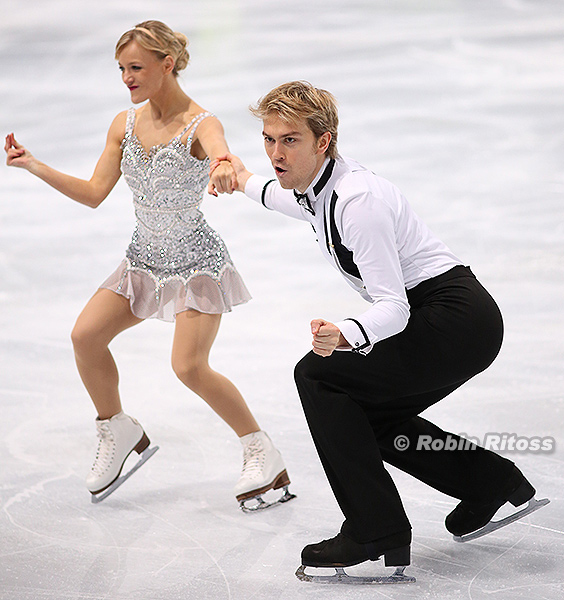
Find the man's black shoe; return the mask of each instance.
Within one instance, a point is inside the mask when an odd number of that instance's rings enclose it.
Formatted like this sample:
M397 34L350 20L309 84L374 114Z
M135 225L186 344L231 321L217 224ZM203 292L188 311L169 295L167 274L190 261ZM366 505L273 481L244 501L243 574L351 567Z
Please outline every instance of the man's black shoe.
M533 498L536 491L516 466L506 485L502 496L495 500L482 503L478 502L462 501L457 506L445 519L445 525L448 531L456 536L462 536L478 530L488 524L501 506L508 502L517 507Z
M386 566L405 566L410 564L410 553L411 531L392 535L367 543L358 543L341 533L330 539L306 546L301 553L302 565L313 567L343 567L355 565L370 560L378 560L382 555Z

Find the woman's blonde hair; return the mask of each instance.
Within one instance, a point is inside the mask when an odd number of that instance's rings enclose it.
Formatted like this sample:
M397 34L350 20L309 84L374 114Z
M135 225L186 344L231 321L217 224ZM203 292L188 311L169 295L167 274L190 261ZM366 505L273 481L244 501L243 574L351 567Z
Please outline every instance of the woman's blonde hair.
M175 65L172 73L177 77L181 70L185 69L189 61L189 54L186 48L188 43L186 36L180 32L175 32L162 22L154 20L149 20L138 24L132 29L124 33L117 42L115 52L115 58L118 59L119 55L125 46L134 41L138 43L142 48L154 52L162 61L166 56L170 56L174 59Z
M250 107L251 114L263 120L274 112L286 122L293 122L304 119L317 139L326 132L331 133L331 140L326 153L329 158L337 158L338 113L336 100L330 92L316 88L307 81L295 81L283 84L272 90L259 100L255 107Z

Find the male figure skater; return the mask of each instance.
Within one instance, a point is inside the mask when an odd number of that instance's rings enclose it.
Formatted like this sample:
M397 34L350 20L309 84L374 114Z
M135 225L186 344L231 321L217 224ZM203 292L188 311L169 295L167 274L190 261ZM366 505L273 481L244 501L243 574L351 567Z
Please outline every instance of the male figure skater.
M471 272L418 218L396 186L336 152L338 113L333 95L305 82L290 82L270 91L251 112L263 120L263 138L277 181L250 174L238 157L227 155L237 172L237 189L270 209L313 224L322 254L371 305L365 312L333 323L319 317L310 322L314 348L295 367L295 381L311 433L330 485L346 519L336 537L303 548L301 564L318 567L351 565L384 556L386 565L399 566L410 563L411 526L396 488L382 461L388 462L442 492L462 500L446 520L447 530L459 537L484 527L507 500L517 507L532 498L536 492L514 463L488 450L468 444L417 415L446 396L490 365L500 350L503 332L502 318L496 303ZM416 449L421 436L430 436L436 449L443 440L445 450ZM461 449L452 450L453 439Z

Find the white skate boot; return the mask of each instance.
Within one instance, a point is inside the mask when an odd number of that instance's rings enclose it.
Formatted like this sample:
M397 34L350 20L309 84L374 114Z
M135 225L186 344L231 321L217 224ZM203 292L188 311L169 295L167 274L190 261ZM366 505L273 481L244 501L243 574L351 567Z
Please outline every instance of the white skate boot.
M288 491L290 480L280 453L274 446L268 435L262 431L257 431L240 438L243 448L244 459L242 472L241 476L234 489L235 494L242 510L246 512L267 508L273 505L289 501L296 497ZM262 495L269 490L283 488L284 492L281 498L273 502L266 502L262 499ZM244 503L252 499L256 504L248 506Z
M150 441L140 424L134 419L121 412L106 420L96 419L96 425L99 442L95 461L86 480L87 489L92 493L92 502L97 503L106 498L155 453L158 447L149 448ZM120 477L122 469L127 458L134 451L141 455L139 462L125 475Z

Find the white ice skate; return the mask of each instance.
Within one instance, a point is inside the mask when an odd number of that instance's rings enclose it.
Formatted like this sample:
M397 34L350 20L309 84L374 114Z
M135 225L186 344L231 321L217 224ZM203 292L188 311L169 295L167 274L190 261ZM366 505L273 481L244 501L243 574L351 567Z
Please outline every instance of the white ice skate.
M235 494L242 510L248 512L264 509L277 504L286 502L296 497L287 490L290 482L285 466L280 453L274 446L266 433L262 431L257 431L240 438L243 448L244 459L242 473L240 478L234 489ZM270 490L283 488L284 493L279 499L273 502L266 502L261 495ZM251 502L248 507L245 502Z
M99 440L98 449L94 463L86 480L87 489L91 492L93 503L101 502L117 489L121 485L158 450L158 446L149 449L150 441L140 424L133 418L121 412L106 420L96 420L97 433ZM128 457L134 450L141 456L136 465L127 473L120 477L121 472Z

